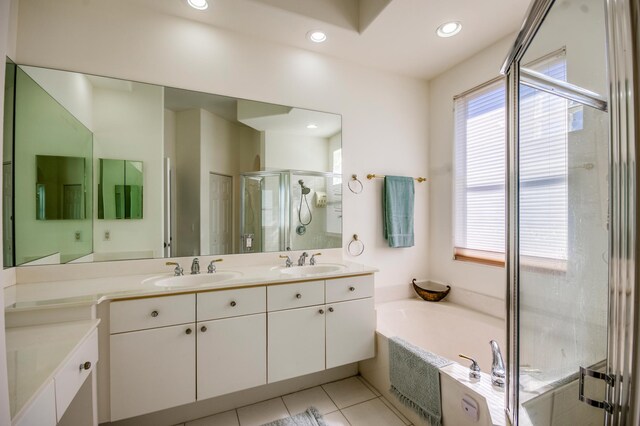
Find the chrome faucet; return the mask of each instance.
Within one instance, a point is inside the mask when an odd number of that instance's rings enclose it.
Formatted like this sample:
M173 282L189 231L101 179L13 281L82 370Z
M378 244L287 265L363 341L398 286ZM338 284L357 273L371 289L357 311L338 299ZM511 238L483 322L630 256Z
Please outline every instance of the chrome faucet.
M322 254L320 253L316 253L312 255L309 262L312 266L316 264L317 260L316 262L315 256L319 256Z
M176 262L166 262L166 265L169 266L175 266L174 272L174 276L182 276L183 274L183 268Z
M504 363L498 343L494 340L491 340L490 342L493 358L491 372L491 381L494 386L501 388L505 387L505 380L506 372Z
M305 266L306 262L306 258L308 257L308 253L307 252L303 252L300 257L298 261L298 266Z
M288 268L292 267L293 265L293 263L290 257L286 255L280 255L279 258L284 259L286 259L285 263L285 267Z
M194 258L191 266L191 274L194 275L199 274L200 272L199 260L196 256L196 258Z
M218 259L211 260L209 264L208 263L207 271L209 274L217 272L216 271L216 267L215 263L220 262L224 261L223 260L222 258Z

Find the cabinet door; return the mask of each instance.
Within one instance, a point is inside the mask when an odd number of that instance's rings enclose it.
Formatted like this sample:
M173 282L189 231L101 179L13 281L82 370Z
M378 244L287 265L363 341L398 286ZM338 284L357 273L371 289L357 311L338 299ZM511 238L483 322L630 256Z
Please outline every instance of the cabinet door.
M261 385L266 384L266 313L197 323L197 399L201 400Z
M268 382L271 383L323 370L325 365L325 307L322 305L268 313Z
M195 324L183 325L110 335L111 422L195 401L195 350Z
M329 304L327 305L326 322L326 369L331 368L374 357L375 331L376 321L373 297L358 300Z

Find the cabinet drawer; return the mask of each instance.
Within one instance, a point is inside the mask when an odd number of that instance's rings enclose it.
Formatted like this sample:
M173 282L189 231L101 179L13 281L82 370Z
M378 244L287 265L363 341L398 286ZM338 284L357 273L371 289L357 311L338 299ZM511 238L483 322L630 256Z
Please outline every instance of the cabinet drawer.
M110 334L188 323L195 321L195 294L187 294L177 296L157 297L133 300L121 301L115 301L110 304Z
M266 312L266 287L250 288L197 293L197 321L203 321L224 318L247 315Z
M364 276L360 276L332 279L326 281L326 297L327 303L357 299L369 297L373 297L374 293L374 279L373 275L368 275Z
M88 339L84 342L55 376L54 378L55 388L57 418L59 422L64 413L71 402L84 382L94 369L98 359L98 335L97 330L94 330Z
M309 281L289 284L275 285L267 287L267 303L268 311L274 311L315 305L324 304L324 281Z

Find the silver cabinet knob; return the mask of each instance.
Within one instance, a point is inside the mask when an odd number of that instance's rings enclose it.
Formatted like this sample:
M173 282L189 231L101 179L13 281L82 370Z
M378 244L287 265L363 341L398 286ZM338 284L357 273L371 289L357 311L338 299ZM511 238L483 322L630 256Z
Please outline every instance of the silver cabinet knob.
M203 333L207 331L207 327L206 326L202 326L201 328L201 332L203 332Z
M355 291L355 287L351 286L350 288L349 286L349 291L351 291L351 292Z
M297 293L296 296L297 299L301 299L302 297L303 296L299 293Z
M155 318L156 317L160 314L159 313L157 310L155 310L151 312L151 316Z
M231 307L234 307L238 304L234 301L231 301L230 304Z
M188 336L189 335L192 333L192 329L191 328L187 328L185 332Z
M79 369L82 370L89 370L91 368L92 364L92 363L88 361L81 364L80 365Z
M318 312L320 313L318 314L322 314L320 315L324 314L324 310L322 309L321 308Z
M328 308L329 312L334 312L334 308L332 307L330 307Z

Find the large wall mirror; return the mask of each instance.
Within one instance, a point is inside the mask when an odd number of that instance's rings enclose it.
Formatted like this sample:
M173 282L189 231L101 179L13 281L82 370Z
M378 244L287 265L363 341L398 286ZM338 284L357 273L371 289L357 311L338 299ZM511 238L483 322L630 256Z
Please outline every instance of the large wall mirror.
M8 60L5 87L3 194L4 266L227 254L341 247L342 238L341 119L339 115L291 107L77 73L13 64Z

